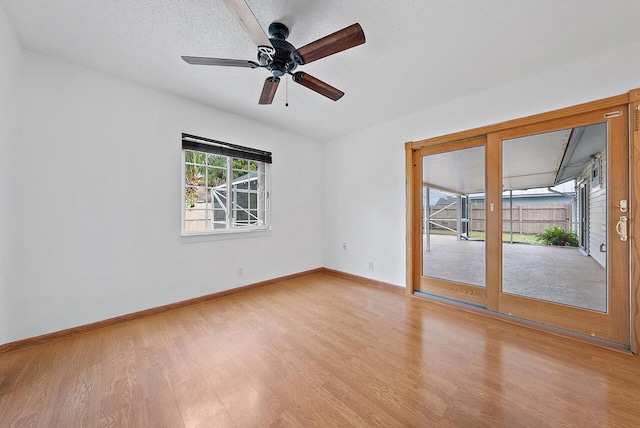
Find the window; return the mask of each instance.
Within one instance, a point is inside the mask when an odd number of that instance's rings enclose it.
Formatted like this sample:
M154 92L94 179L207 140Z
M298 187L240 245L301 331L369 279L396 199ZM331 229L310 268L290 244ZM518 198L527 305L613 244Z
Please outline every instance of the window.
M601 184L601 161L600 156L593 161L591 168L591 186L593 187L597 186Z
M182 140L183 164L183 211L182 234L218 233L248 230L263 230L269 228L269 173L272 153L184 134Z

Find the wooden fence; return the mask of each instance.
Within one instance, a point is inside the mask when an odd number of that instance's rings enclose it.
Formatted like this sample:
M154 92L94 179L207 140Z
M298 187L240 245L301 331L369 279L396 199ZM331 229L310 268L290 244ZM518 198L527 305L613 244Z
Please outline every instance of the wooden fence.
M513 204L513 212L509 208L509 204L505 204L502 209L503 223L503 232L511 232L511 224L513 224L513 233L526 234L541 234L545 229L555 226L571 229L572 225L572 204L558 203L538 203L536 204ZM455 205L445 209L446 205L435 205L430 207L430 213L436 213L430 219L451 229L456 229L456 222L457 210ZM471 205L469 210L470 218L470 231L484 231L485 217L485 210L483 205ZM435 225L431 224L431 229L444 229ZM513 222L511 222L511 214L513 214Z

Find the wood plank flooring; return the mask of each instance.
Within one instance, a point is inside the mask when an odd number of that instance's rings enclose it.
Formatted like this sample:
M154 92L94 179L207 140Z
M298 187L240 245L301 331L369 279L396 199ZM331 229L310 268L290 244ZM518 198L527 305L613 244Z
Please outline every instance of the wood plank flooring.
M441 427L640 427L640 357L631 357L412 298L323 273L317 273L54 342L0 354L0 427L324 427L328 426Z

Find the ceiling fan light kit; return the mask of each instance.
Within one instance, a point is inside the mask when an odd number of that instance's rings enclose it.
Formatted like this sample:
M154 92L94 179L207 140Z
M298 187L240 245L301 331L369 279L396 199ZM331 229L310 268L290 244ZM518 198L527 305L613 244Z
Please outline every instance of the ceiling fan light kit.
M326 36L297 49L286 40L290 34L287 26L278 22L271 23L268 29L270 38L267 36L244 0L223 0L242 25L258 49L257 58L258 62L246 60L181 56L184 61L193 65L202 65L253 68L265 68L270 71L272 75L266 79L259 100L259 104L271 104L274 98L281 77L287 74L291 75L293 81L334 101L340 99L345 93L336 88L304 72L293 72L298 67L365 43L365 36L361 26L357 23Z

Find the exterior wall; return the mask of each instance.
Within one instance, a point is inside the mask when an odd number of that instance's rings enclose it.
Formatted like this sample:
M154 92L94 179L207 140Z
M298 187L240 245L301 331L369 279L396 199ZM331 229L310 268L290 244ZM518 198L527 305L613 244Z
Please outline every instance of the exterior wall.
M606 245L607 234L606 227L606 210L607 196L606 192L607 180L607 165L606 148L599 153L601 164L601 181L599 185L592 185L591 180L588 178L589 184L589 238L590 254L601 266L606 267L606 252L600 252L601 243ZM590 177L591 168L589 166L584 172Z

